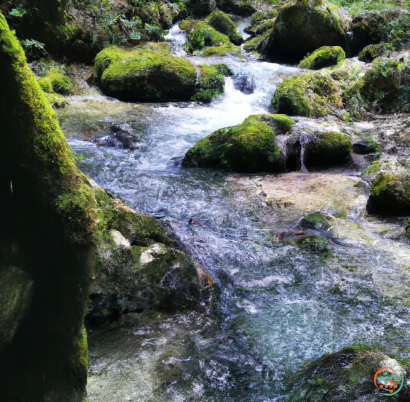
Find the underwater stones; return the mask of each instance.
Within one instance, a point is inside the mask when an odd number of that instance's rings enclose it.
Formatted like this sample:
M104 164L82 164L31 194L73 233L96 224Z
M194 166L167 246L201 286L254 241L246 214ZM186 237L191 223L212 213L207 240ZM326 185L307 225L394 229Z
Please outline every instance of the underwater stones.
M32 300L33 290L33 281L29 274L16 267L11 267L0 270L0 302L1 308L0 319L0 351L8 344L12 341L15 334L26 314Z
M223 128L201 140L186 153L182 164L186 167L198 167L219 168L237 171L238 172L281 172L285 170L285 163L286 159L281 150L277 145L274 131L268 124L264 123L262 119L264 115L258 116L249 116L242 124L232 127Z
M197 75L195 68L188 60L170 55L167 49L147 47L139 47L129 52L113 46L105 49L96 56L95 67L99 84L105 94L126 101L146 101L155 102L176 100L177 101L188 100L194 95Z
M213 27L213 28L229 37L230 41L236 45L239 45L243 43L243 39L241 35L237 31L236 25L233 22L229 17L229 16L220 11L217 10L212 12L206 20L209 26Z
M345 59L345 52L341 47L337 46L325 46L320 48L315 51L310 55L302 60L299 64L300 68L315 70L336 65L341 62Z
M272 105L278 112L292 116L319 117L324 117L330 112L331 108L337 108L342 106L341 88L340 83L334 80L328 72L323 71L312 73L304 73L293 77L287 78L278 86L272 100Z
M410 215L410 178L409 174L393 175L386 173L379 173L373 181L371 187L370 196L367 203L367 211L371 214L377 214L391 216L406 216Z
M135 149L136 143L139 139L139 135L132 128L129 124L125 123L123 124L111 126L110 129L98 134L91 137L90 141L94 143L98 146L111 147L115 147L127 149Z
M307 53L310 53L323 46L339 46L345 49L346 47L345 31L347 28L347 23L338 6L325 0L319 0L311 1L299 0L294 4L291 3L283 8L279 14L275 22L275 27L270 39L270 43L266 51L268 57L275 61L299 62Z
M290 379L288 394L285 402L342 401L347 402L355 400L372 401L379 400L373 379L379 368L390 367L405 378L406 372L397 361L371 347L360 344L345 347L336 353L329 353L312 362L307 362L303 368ZM408 393L403 389L399 400L405 401ZM401 385L401 378L394 379L394 384Z
M304 163L307 168L315 167L336 166L346 163L347 159L352 151L352 143L350 138L338 132L322 132L314 135L306 144L303 156Z

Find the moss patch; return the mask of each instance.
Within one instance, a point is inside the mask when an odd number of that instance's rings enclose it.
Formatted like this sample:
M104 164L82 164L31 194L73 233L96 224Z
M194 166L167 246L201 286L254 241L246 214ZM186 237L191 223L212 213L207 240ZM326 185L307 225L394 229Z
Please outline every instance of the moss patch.
M242 35L238 33L236 26L230 18L226 14L221 11L215 10L211 14L205 21L208 25L212 27L218 31L228 36L229 40L236 45L240 45L243 41Z
M187 153L183 161L183 166L188 167L207 167L228 169L240 172L256 172L260 171L275 172L280 172L285 170L285 158L280 149L277 145L273 129L263 122L260 116L250 116L240 125L221 129L200 141L192 148Z
M336 65L343 61L345 58L345 52L341 47L337 46L325 46L320 48L315 51L310 55L302 60L299 64L300 68L315 70Z

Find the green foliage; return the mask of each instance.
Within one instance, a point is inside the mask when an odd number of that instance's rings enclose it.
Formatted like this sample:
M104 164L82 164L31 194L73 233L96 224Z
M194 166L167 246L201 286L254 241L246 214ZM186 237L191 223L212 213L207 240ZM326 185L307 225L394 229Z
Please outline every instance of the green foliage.
M70 79L59 67L54 67L49 70L47 70L39 80L39 84L44 91L49 93L54 92L63 95L69 95L73 93L73 85Z
M22 5L21 5L17 8L11 9L13 10L9 12L9 15L12 16L20 18L27 14L27 12L23 7L22 9Z
M314 235L312 234L313 235L309 235L304 239L302 240L297 242L297 244L300 248L310 252L317 253L328 253L329 251L329 244L327 238L323 236Z
M45 44L37 41L33 39L26 39L21 41L21 44L24 49L26 54L29 58L36 59L48 54L45 48Z

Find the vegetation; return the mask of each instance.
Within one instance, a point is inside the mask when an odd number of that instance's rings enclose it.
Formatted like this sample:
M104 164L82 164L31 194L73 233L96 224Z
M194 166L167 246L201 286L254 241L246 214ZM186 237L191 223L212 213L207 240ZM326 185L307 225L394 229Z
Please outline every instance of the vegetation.
M345 52L341 47L337 46L333 47L329 46L319 48L310 55L304 58L299 64L300 68L315 70L336 65L342 62L345 58Z

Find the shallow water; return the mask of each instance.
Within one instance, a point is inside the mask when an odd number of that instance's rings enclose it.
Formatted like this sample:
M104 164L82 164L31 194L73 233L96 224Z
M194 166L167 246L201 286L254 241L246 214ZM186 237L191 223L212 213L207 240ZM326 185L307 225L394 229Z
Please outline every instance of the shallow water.
M221 302L222 316L218 320L206 311L171 314L130 314L122 327L90 334L90 356L89 401L281 401L285 394L284 379L307 361L355 342L378 343L397 354L410 342L408 304L410 295L408 291L410 259L408 246L382 236L382 229L396 229L397 221L385 222L364 217L366 195L364 190L357 186L356 171L348 169L311 175L291 173L280 178L270 175L242 175L203 169L182 169L179 164L186 151L200 139L220 128L240 123L249 115L267 112L277 84L286 76L299 73L299 69L250 59L189 57L195 63L227 63L235 74L226 80L225 96L209 105L184 104L125 104L102 97L72 98L68 107L59 113L63 128L75 153L84 157L79 163L80 168L104 188L113 192L136 210L164 217L192 255L211 274L222 290ZM317 209L333 214L343 207L347 217L362 225L357 226L344 219L338 219L337 241L331 242L331 255L327 258L303 252L297 246L273 243L273 235L294 226L302 216ZM139 132L140 140L136 151L98 147L83 139L113 124L128 122ZM186 57L183 50L184 34L175 26L168 37L174 53ZM255 92L247 96L234 87L240 76L253 77L256 84ZM330 180L339 181L342 195L321 194L321 188L331 193ZM204 228L188 226L191 217L203 223ZM343 201L343 191L350 196ZM268 193L268 197L261 195L262 189Z

